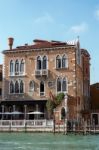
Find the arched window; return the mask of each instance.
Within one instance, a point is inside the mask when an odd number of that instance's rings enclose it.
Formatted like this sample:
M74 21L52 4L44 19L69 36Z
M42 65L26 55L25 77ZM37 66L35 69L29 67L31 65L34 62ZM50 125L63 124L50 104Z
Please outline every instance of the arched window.
M42 80L40 83L40 96L43 96L45 94L44 91L44 82Z
M15 93L19 93L19 82L17 80L15 83Z
M58 78L57 81L57 92L61 92L61 78Z
M20 72L23 73L24 73L24 60L22 58L20 65Z
M34 81L30 81L29 85L29 89L30 91L34 91Z
M67 87L66 78L63 78L62 85L62 90L63 92L67 91Z
M56 57L56 68L61 68L61 59L59 55Z
M24 84L22 80L20 82L20 93L24 93Z
M68 66L68 61L66 55L63 55L62 60L62 68L67 68Z
M19 73L19 61L17 59L15 62L15 73Z
M10 93L14 93L14 84L12 80L10 83Z
M10 73L14 73L14 63L12 59L10 62Z
M47 69L47 57L45 55L43 58L43 69Z
M37 58L37 69L40 70L41 68L41 57L39 55Z

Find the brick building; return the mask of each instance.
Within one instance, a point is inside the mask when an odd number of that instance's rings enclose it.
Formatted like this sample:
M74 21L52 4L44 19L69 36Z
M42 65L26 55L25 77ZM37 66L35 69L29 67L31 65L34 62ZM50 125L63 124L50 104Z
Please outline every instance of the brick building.
M2 65L0 65L0 103L2 100Z
M48 115L46 107L46 103L49 98L50 91L53 95L57 95L59 93L64 93L65 97L63 101L60 106L55 109L56 119L61 119L61 109L64 108L66 112L68 120L81 120L84 111L89 109L89 96L90 74L90 56L87 50L80 48L80 44L79 40L72 41L68 42L52 41L41 40L35 39L32 45L25 44L24 46L19 46L15 48L12 48L13 44L13 38L8 38L9 45L9 49L3 51L4 56L3 73L3 93L1 106L2 112L15 110L19 111L24 112L24 116L30 119L34 119L35 115L26 115L27 112L35 111L39 111L45 113L39 117L47 119Z
M99 125L99 83L94 83L96 84L92 84L90 87L90 91L91 105L91 121L92 123L94 118L94 120L96 125Z

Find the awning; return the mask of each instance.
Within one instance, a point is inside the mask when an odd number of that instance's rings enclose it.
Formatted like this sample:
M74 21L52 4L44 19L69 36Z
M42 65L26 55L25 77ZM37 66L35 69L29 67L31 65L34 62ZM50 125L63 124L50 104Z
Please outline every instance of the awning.
M43 112L35 111L34 112L30 112L26 114L32 114L36 115L45 114Z

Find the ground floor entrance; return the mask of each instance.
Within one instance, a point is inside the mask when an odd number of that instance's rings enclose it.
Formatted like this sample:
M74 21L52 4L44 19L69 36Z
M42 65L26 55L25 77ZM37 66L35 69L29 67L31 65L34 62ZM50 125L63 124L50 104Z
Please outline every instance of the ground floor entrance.
M28 119L26 120L31 119L29 120L38 119L43 119L47 118L46 102L46 100L29 100L31 101L27 100L29 101L5 101L1 102L0 107L0 119L5 120L10 119L14 120L17 119L15 120Z

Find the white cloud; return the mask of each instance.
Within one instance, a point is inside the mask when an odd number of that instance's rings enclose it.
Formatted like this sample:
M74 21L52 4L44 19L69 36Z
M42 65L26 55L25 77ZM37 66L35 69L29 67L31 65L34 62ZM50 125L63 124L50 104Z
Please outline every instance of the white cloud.
M77 33L81 33L87 31L88 27L87 23L80 23L82 24L72 26L70 29L71 32Z
M99 19L99 10L98 8L95 12L95 16L98 21Z
M38 23L36 24L43 23L53 23L54 21L54 20L50 14L46 13L44 15L39 17L34 20L34 23Z

